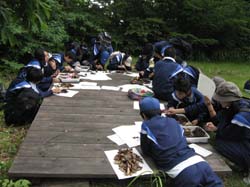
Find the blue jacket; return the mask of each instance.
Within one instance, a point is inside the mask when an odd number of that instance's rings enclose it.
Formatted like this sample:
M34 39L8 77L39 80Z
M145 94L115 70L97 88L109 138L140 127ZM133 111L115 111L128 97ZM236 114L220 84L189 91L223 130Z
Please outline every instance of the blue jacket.
M15 97L21 90L25 88L28 89L33 89L30 83L25 80L17 79L16 79L13 81L12 82L7 90L6 95L6 101L7 101L13 97ZM41 90L38 86L36 86L39 96L42 98L52 95L54 93L51 90L47 91L45 91L45 92Z
M182 128L175 119L166 117L162 117L158 115L154 117L149 120L144 121L142 125L141 136L141 146L143 153L149 156L153 159L157 166L157 167L166 171L172 168L181 162L189 158L190 157L195 155L194 151L187 146L186 138L183 134L183 130Z
M204 96L194 87L192 87L191 90L191 96L189 97L187 97L181 100L178 99L175 92L172 93L172 98L168 103L168 107L180 108L184 108L186 116L187 116L190 121L191 121L198 118L199 122L204 121L204 120L207 116L207 112L206 111L202 112L203 109L198 108L196 108L200 106L206 108L204 101Z
M183 66L183 71L188 79L189 79L192 85L192 86L197 87L199 78L199 73L200 73L198 69L192 66L188 65L184 67Z
M57 62L57 67L61 72L64 68L64 65L63 67L64 61L64 54L62 53L54 53L56 54L52 54L52 58Z
M142 71L146 70L149 66L149 61L151 58L151 56L146 56L148 57L144 58L140 55L137 61L135 66L137 71Z
M240 101L233 102L233 103L229 108L220 110L217 114L216 118L217 120L217 126L218 128L216 136L218 138L225 139L233 141L236 140L236 141L247 140L250 142L250 101L245 99L241 99Z
M160 41L153 44L155 53L157 53L161 55L162 56L164 56L164 52L167 46L171 45L169 42L165 41Z
M17 79L24 80L26 80L27 72L32 68L41 69L44 74L44 66L46 66L37 60L35 59L31 61L20 70L17 76ZM41 90L42 88L43 90L43 86L41 85L50 85L46 87L49 87L51 85L53 80L52 77L46 77L44 76L40 82L41 88L38 84L38 88L39 86Z
M176 76L183 71L183 70L182 66L176 63L173 58L167 57L166 57L162 60L158 61L155 66L154 70L155 70L154 74L153 83L153 90L157 98L157 96L159 96L163 98L161 99L167 100L171 99L171 94L172 94L174 90L173 85L173 81Z

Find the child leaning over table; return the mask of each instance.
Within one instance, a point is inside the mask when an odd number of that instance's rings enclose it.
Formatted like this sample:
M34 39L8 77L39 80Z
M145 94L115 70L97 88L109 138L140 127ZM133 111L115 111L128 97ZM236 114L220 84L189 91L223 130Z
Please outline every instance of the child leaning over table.
M206 131L216 131L215 146L216 150L235 164L234 167L238 166L238 170L242 170L243 172L248 173L248 176L243 179L244 183L250 184L250 101L242 97L240 90L234 83L224 81L218 85L212 99L219 102L222 108L216 112L212 104L209 100L206 101L206 105L210 114L211 122L206 123Z
M168 104L168 108L169 108L166 113L169 115L173 115L177 114L184 113L190 121L191 121L192 125L197 125L201 122L203 122L208 116L207 111L201 112L203 110L198 108L200 107L204 108L204 96L194 87L192 87L192 85L189 79L184 77L178 77L174 82L174 92L172 93L172 97L169 101Z
M142 152L152 158L158 168L159 169L164 171L173 179L171 187L196 187L200 186L213 187L221 187L223 186L222 182L218 176L213 172L211 168L205 160L199 156L195 154L194 150L188 147L186 139L184 135L182 127L178 123L175 119L167 117L162 117L161 113L159 100L151 97L147 97L139 102L140 108L140 113L144 121L142 125L141 134L141 146Z

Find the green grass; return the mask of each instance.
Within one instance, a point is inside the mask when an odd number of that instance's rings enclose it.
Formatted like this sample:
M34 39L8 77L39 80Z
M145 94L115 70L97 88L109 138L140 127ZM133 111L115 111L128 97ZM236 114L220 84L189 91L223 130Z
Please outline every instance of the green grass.
M219 76L224 78L225 80L233 82L238 85L238 86L241 90L243 95L247 97L250 97L250 94L245 92L243 89L244 84L249 78L250 80L250 63L244 63L234 62L236 63L229 62L231 63L223 62L190 62L189 64L194 66L200 69L203 73L212 78L214 76Z
M237 84L242 91L243 95L250 98L250 94L245 93L243 90L243 86L246 80L250 79L250 64L246 63L235 63L229 62L231 63L221 62L190 62L189 64L194 66L200 69L204 73L210 77L216 76L220 76L227 80L227 81L231 81ZM21 128L5 127L3 119L3 114L4 113L0 112L0 180L7 177L7 172L12 163L13 159L17 152L18 148L24 137L26 133L26 128ZM247 187L242 181L242 176L237 173L233 173L233 175L228 177L223 178L225 187ZM121 186L120 181L115 182L111 182L106 180L96 181L92 182L92 186L98 187L111 186L118 187L127 185L123 183ZM6 74L4 77L0 72L0 81L5 83L5 87L10 81L8 76L6 81ZM144 180L138 180L141 181L135 186L142 186L144 187L151 185L146 182L141 182ZM131 181L128 179L127 184Z

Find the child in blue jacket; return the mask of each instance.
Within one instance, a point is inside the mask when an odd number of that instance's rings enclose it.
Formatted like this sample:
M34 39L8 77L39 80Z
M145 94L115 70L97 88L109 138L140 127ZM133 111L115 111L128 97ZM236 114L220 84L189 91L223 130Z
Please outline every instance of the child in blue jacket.
M216 131L215 146L216 150L227 158L242 170L249 175L243 179L245 183L250 184L250 100L242 98L240 90L234 83L224 81L217 86L213 99L218 102L219 102L222 108L216 111L213 106L211 102L206 102L207 107L211 118L211 122L206 123L206 130L211 131Z
M199 156L195 154L194 150L188 147L186 139L183 132L182 128L175 119L161 116L160 105L159 101L156 99L151 97L147 97L139 102L140 108L140 113L144 121L142 125L141 134L141 146L142 152L152 158L156 165L159 169L165 171L173 180L172 187L196 187L200 186L213 187L223 187L222 181L218 177L212 170L208 163Z
M208 114L206 111L202 112L199 112L203 109L196 108L200 106L200 107L204 108L204 97L194 86L193 88L189 79L184 77L178 77L174 82L174 91L172 94L172 98L173 99L169 100L168 105L169 109L167 110L167 114L172 115L180 113L185 113L185 114L190 121L191 121L193 125L197 125L201 122L208 118Z
M183 69L183 67L177 63L176 63L175 59L176 55L175 50L172 45L168 45L164 47L163 47L161 53L164 57L155 64L154 71L154 75L152 84L153 86L153 90L156 98L163 100L168 101L172 98L172 92L174 91L173 82L177 77L182 75Z

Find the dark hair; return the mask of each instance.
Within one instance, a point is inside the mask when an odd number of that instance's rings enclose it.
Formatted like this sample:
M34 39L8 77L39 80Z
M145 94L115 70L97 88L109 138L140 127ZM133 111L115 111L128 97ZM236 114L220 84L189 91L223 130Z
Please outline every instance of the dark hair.
M142 114L143 114L149 119L150 119L155 116L160 115L161 115L161 110L149 110L151 111L146 111L140 112L140 114L143 118Z
M45 50L43 48L39 48L35 50L34 54L34 58L38 60L40 62L45 62L45 53L44 55Z
M178 77L178 78L174 80L174 89L178 91L186 93L190 91L189 90L191 89L191 84L189 79L182 77Z
M153 45L151 43L147 43L143 48L141 54L144 55L148 56L148 55L152 56L154 49Z
M164 56L169 57L175 58L176 54L175 48L173 47L167 47L169 48L165 49L164 54Z
M71 51L67 51L65 54L65 56L66 56L73 60L74 62L76 58L76 54L75 53Z
M41 81L43 77L43 74L41 69L39 69L32 67L27 73L26 80L32 82L37 83Z

